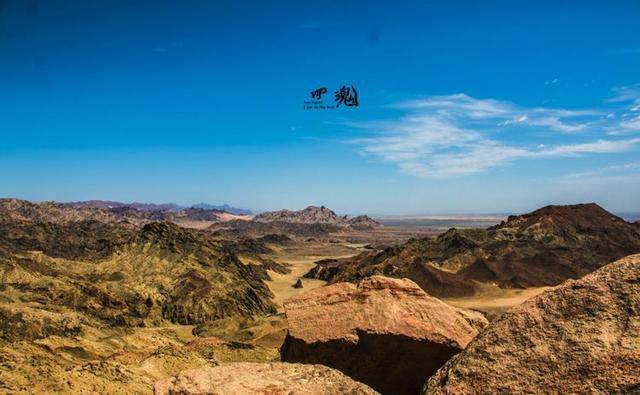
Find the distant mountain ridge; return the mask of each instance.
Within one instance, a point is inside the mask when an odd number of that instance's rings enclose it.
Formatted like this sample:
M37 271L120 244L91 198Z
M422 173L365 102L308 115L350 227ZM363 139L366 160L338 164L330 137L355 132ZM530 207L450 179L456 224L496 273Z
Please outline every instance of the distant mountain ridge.
M142 203L138 202L126 203L114 201L96 200L91 200L87 201L82 201L63 203L64 204L76 208L89 208L109 210L115 208L128 207L143 211L151 211L174 212L190 208L206 210L212 210L221 212L225 212L236 215L250 215L254 214L250 210L234 207L227 204L219 205L214 205L202 202L191 206L183 206L173 203L156 204L154 203Z
M253 215L252 211L248 209L233 207L227 204L219 205L213 205L205 203L199 203L192 206L191 207L199 209L216 210L220 210L231 214L238 215Z
M257 222L283 222L313 224L311 223L330 224L340 226L346 226L361 229L366 229L375 227L381 224L369 217L364 215L355 217L342 216L338 216L335 212L324 206L308 206L307 208L298 211L284 210L275 211L262 213L255 216L253 220Z
M65 205L76 208L88 208L109 210L115 208L128 207L143 211L153 211L174 212L185 208L174 203L160 204L132 202L134 203L125 203L113 201L91 200L89 201L81 201L66 203L61 203Z
M209 210L194 208L181 208L176 210L170 205L154 205L144 204L139 208L129 205L116 202L100 201L67 203L49 202L32 202L16 199L0 199L0 219L57 223L66 223L89 220L111 223L125 222L135 225L142 225L146 223L158 221L168 221L176 223L183 223L203 221L208 222L216 222L228 219L229 214L221 210Z

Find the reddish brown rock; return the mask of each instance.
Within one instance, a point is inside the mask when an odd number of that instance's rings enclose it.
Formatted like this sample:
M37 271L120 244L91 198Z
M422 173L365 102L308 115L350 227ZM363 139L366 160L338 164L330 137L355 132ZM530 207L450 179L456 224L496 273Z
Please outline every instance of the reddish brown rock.
M373 276L362 281L358 284L340 283L311 290L287 300L284 305L290 329L281 350L281 360L291 362L318 363L333 367L383 393L396 394L417 394L425 380L453 355L459 352L477 335L479 326L486 325L487 321L478 314L463 314L458 310L425 293L418 285L407 279L395 279L379 276Z
M250 363L242 362L225 364L214 367L189 370L184 371L174 377L166 378L155 383L154 390L155 395L195 394L230 395L251 394L270 395L307 394L322 395L348 394L357 395L372 395L377 393L364 384L355 381L341 373L325 366L282 363Z
M491 324L461 353L452 359L429 380L424 389L424 394L515 393L633 393L640 390L640 255L632 255L614 262L579 280L571 280L524 303Z

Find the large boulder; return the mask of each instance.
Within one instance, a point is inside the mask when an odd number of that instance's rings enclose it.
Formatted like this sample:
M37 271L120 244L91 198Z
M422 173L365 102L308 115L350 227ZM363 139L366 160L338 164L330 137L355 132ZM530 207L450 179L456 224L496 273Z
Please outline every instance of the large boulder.
M497 393L625 393L640 390L640 255L632 255L614 262L579 280L570 280L555 289L545 292L517 307L494 322L473 341L464 352L453 358L428 381L424 389L424 394Z
M368 395L377 393L364 384L355 381L335 370L325 366L282 363L256 363L238 362L225 364L214 367L186 370L174 377L167 378L156 382L154 388L155 395L183 394L209 394L224 395L249 394L272 395L299 394L332 395L337 394Z
M452 356L461 351L488 322L480 313L462 312L427 294L415 283L407 279L394 279L381 276L373 276L362 281L356 285L351 283L339 283L315 289L298 295L283 302L289 326L289 330L281 351L281 360L291 362L318 363L335 368L383 393L396 394L416 394L428 378Z

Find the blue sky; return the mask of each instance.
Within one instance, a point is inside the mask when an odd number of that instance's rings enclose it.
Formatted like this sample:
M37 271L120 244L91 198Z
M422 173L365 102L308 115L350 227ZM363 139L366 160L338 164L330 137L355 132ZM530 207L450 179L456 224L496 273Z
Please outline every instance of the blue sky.
M108 200L187 203L228 203L254 209L301 208L309 204L323 204L343 213L478 213L527 211L543 205L595 201L615 212L640 211L640 2L537 2L526 5L501 2L292 2L217 2L17 1L0 2L0 195L37 200ZM325 103L333 103L332 93L344 84L356 86L360 107L319 110L302 109L312 89L328 87Z

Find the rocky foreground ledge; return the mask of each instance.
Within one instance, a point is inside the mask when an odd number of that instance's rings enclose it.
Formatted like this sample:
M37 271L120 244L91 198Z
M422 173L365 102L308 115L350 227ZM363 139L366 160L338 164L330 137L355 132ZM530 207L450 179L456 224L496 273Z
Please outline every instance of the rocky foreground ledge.
M454 357L427 382L423 394L537 393L640 393L640 253L616 261L579 280L569 280L556 289L548 291L518 306L487 327L463 352Z
M265 395L298 394L331 395L341 394L360 395L373 395L378 393L365 385L355 381L335 370L322 365L310 365L283 363L254 363L238 362L207 368L187 370L175 376L156 382L154 389L155 395L188 394L261 394Z
M391 394L417 394L427 379L450 358L464 349L467 345L488 322L481 314L454 308L427 294L416 284L410 280L373 276L356 284L340 283L311 290L285 301L284 305L289 326L289 331L281 350L282 361L326 365L339 370L356 380L367 384L379 392Z

